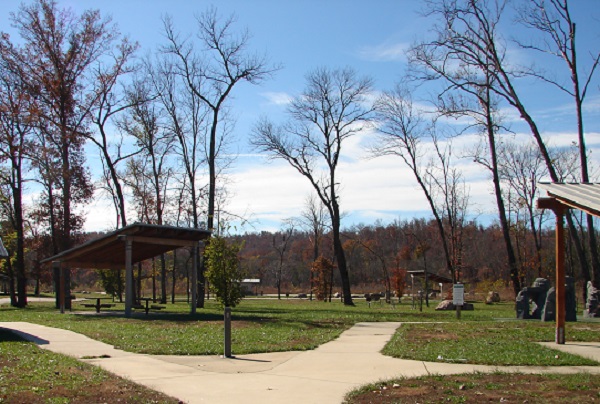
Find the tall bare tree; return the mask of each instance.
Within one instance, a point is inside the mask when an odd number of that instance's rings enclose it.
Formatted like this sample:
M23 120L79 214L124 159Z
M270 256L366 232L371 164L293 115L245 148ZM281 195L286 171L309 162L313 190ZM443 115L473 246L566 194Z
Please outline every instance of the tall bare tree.
M366 98L372 89L372 80L367 77L359 77L355 71L349 68L333 70L325 68L319 68L306 75L307 86L303 93L294 99L287 110L291 120L286 124L277 126L264 118L257 123L252 142L258 150L266 153L275 159L283 159L308 180L327 209L331 220L334 250L342 282L344 304L352 305L349 276L346 265L346 260L340 234L341 216L339 197L339 181L336 176L345 141L365 128L372 120L372 108L366 106Z
M93 107L91 113L91 120L95 126L96 130L85 134L88 140L97 146L103 166L103 174L102 183L111 196L117 213L116 228L127 226L127 220L123 182L118 170L118 165L141 151L138 147L138 149L125 151L123 133L114 134L114 129L123 113L133 106L148 101L139 98L138 94L133 93L128 96L122 79L135 70L130 62L138 47L137 43L130 43L126 38L118 47L116 52L112 57L112 62L109 66L99 65L95 68L95 75L97 79L95 83L95 92L98 96L97 102Z
M519 145L513 142L504 142L500 148L500 174L501 178L511 191L514 200L511 204L515 210L525 210L524 220L528 225L535 251L533 266L536 272L537 277L543 277L542 266L542 227L544 214L536 209L535 200L539 195L537 184L546 174L545 166L534 144Z
M251 53L248 49L250 36L246 30L238 34L234 31L235 17L220 18L215 7L211 8L197 17L198 35L202 49L198 51L193 43L187 38L183 39L176 31L173 23L169 17L164 20L164 29L168 44L163 49L164 53L172 57L172 71L181 78L193 98L197 108L205 108L204 124L207 134L204 145L205 158L208 165L208 174L207 212L206 227L213 231L214 225L217 191L218 160L229 133L224 125L224 117L227 112L229 100L235 87L244 82L257 84L269 77L275 68L269 66L264 57ZM198 307L204 307L204 271L199 271L199 284Z
M524 69L509 63L506 57L506 44L499 31L499 26L503 18L507 1L499 0L441 0L428 2L427 14L438 19L434 27L435 39L418 44L411 49L410 56L411 61L420 65L423 79L443 78L451 81L451 89L466 90L471 83L468 78L476 78L478 83L485 83L486 99L505 102L516 110L528 127L547 168L548 174L553 182L557 182L559 178L552 158L537 123L523 101L516 85L516 81L524 76ZM585 279L589 279L589 269L582 246L571 216L566 215L570 230L582 267L582 272ZM516 294L517 292L516 273L511 275ZM457 83L452 82L452 78L463 78Z
M426 170L427 160L426 151L423 146L424 142L431 142L435 136L433 123L427 121L422 112L415 107L408 91L399 84L394 90L384 93L376 103L377 117L380 124L378 128L379 140L371 151L373 155L378 156L390 155L400 157L413 174L425 196L435 220L444 252L446 268L454 280L456 279L456 269L452 258L453 254L449 243L450 239L444 221L444 211L436 201L436 191L437 187L433 188L435 181ZM448 169L445 162L444 167Z
M290 246L294 233L294 224L293 220L285 220L284 225L279 233L274 234L272 246L276 254L277 262L276 261L275 278L278 295L278 299L281 299L281 287L283 278L286 255Z
M150 222L160 225L164 225L165 213L168 203L168 184L173 174L173 169L170 158L176 140L174 134L163 127L158 103L149 101L143 102L138 102L134 100L151 100L150 89L146 82L137 82L129 103L131 107L128 111L128 117L120 123L124 131L136 139L137 147L142 151L136 158L142 160L141 166L147 168L140 173L147 176L153 196L152 216ZM167 274L165 257L163 253L160 258L161 270L161 303L165 304L167 300Z
M533 29L535 33L542 33L541 41L520 42L522 47L555 57L564 62L572 84L570 88L551 76L542 72L531 71L530 73L553 85L573 98L576 114L577 129L581 177L581 181L585 183L590 182L584 126L583 106L592 79L600 61L600 52L596 51L591 54L589 69L586 74L581 71L581 61L578 56L577 47L576 24L572 17L568 0L532 0L521 5L520 12L520 21L527 27ZM592 267L592 279L596 287L600 287L600 260L594 227L593 216L586 214L588 243Z

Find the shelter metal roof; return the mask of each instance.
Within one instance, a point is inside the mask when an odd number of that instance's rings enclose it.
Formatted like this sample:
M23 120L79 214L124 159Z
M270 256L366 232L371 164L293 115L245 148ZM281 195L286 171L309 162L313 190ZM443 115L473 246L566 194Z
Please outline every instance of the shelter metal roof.
M436 273L427 272L427 279L438 283L452 284L453 283L452 279L444 276L435 274ZM414 270L412 271L407 271L407 273L415 277L425 277L425 271L423 270Z
M537 185L542 189L546 191L548 196L555 199L562 204L574 208L581 210L597 217L600 216L600 183L541 183Z
M206 230L159 225L143 224L133 224L53 256L43 260L41 263L59 261L64 268L121 269L125 269L126 263L125 240L132 240L132 263L140 262L178 248L197 245L199 241L209 238L212 232Z

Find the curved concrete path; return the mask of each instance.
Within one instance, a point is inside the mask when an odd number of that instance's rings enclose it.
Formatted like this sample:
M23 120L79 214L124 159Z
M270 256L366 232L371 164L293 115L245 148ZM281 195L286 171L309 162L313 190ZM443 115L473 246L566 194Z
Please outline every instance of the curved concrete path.
M74 332L23 322L0 322L0 327L12 330L45 349L72 356L101 367L115 374L189 403L257 403L274 402L297 403L341 403L345 394L354 388L368 383L402 376L411 377L432 374L453 374L471 372L489 372L497 370L511 372L536 373L548 372L565 373L587 372L600 374L600 367L502 367L462 364L434 363L395 359L378 353L402 323L360 323L345 332L337 339L327 343L312 351L241 355L231 359L223 359L217 356L153 356L126 352ZM561 347L551 343L552 348L568 349L573 353L583 353L600 362L600 344L588 343L572 343Z

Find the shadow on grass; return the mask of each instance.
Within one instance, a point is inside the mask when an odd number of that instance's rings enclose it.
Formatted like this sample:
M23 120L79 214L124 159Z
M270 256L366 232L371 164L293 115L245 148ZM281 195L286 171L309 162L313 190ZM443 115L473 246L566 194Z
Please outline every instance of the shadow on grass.
M5 328L0 328L0 342L32 342L38 345L45 345L49 343L48 341L37 337L37 336L19 331L9 329Z

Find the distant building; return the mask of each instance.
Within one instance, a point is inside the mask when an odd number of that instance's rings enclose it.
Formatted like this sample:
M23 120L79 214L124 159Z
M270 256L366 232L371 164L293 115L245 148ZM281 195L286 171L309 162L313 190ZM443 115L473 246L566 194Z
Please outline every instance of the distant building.
M258 295L258 288L262 280L258 279L243 279L241 283L242 287L243 290L245 295Z

